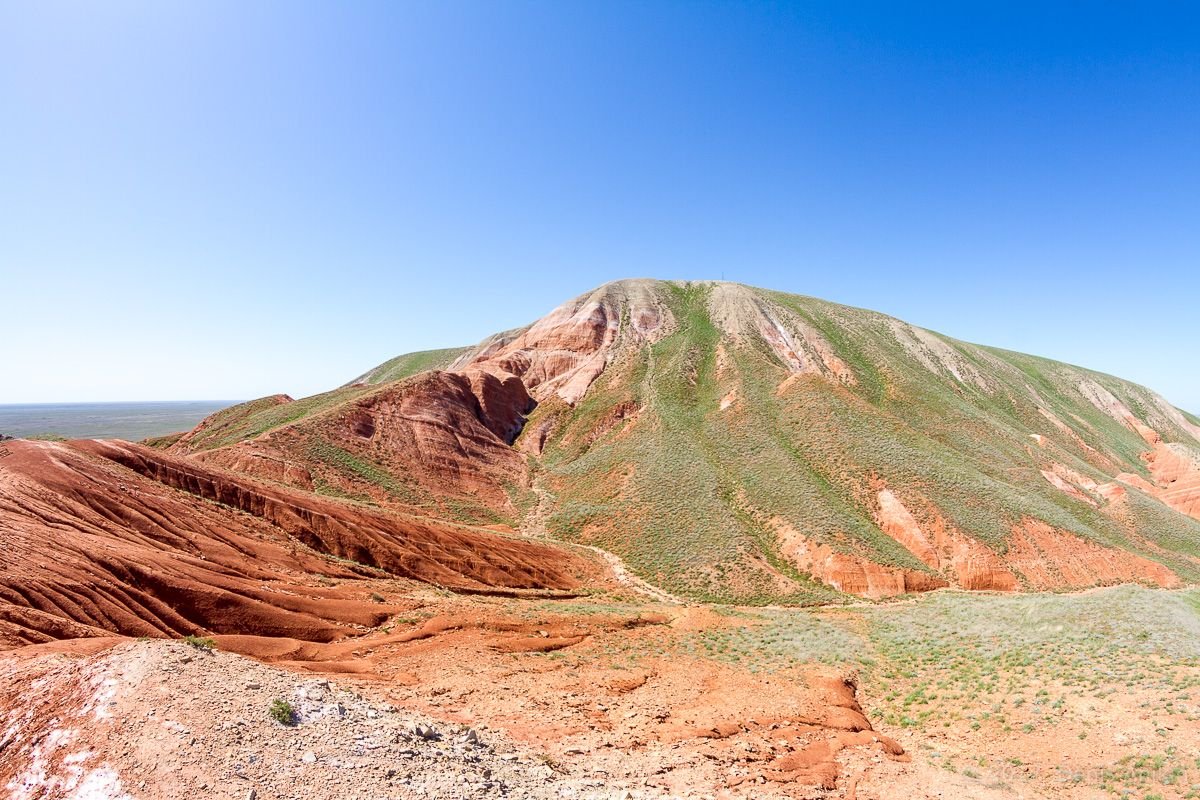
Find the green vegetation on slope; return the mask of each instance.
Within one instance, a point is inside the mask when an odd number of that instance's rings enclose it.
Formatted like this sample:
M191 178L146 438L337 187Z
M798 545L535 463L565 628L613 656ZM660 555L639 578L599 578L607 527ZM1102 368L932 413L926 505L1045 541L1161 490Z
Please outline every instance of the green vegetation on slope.
M344 475L365 481L382 489L395 500L407 504L418 504L426 493L420 491L417 487L405 484L384 468L344 449L331 442L319 439L313 439L309 443L307 452L311 460ZM315 480L318 493L340 496L346 496L317 477Z
M378 366L352 381L351 385L356 383L377 384L388 383L415 375L424 371L447 368L470 348L463 347L414 352L398 356Z
M938 523L1006 554L1015 528L1031 518L1104 546L1120 548L1163 563L1186 580L1200 579L1200 524L1133 490L1117 514L1098 493L1081 499L1054 486L1042 473L1052 468L1100 485L1122 471L1150 476L1141 457L1148 445L1121 416L1128 412L1170 440L1198 445L1186 425L1196 418L1175 411L1146 389L1106 375L1049 360L966 343L906 325L884 315L796 295L703 283L651 283L652 298L671 320L664 336L649 343L633 330L628 304L607 367L575 407L555 398L542 399L524 433L546 439L539 455L528 458L534 492L508 478L494 495L510 502L433 495L381 452L344 447L309 430L298 453L311 462L317 491L408 504L462 521L508 521L515 512L567 540L596 544L621 556L637 574L678 594L723 602L800 604L836 600L842 595L799 571L788 553L820 548L912 573L935 572L880 528L876 520L879 490L888 487L928 531ZM465 348L400 355L358 379L368 382L287 404L270 397L215 414L186 444L191 449L210 449L257 436L341 407L388 382L452 363ZM771 327L802 342L803 355L781 355ZM850 370L841 380L830 365L812 368L820 353Z
M833 600L838 594L799 573L780 555L774 541L743 498L748 471L772 480L769 470L746 469L758 455L755 446L732 435L717 412L720 387L716 366L719 332L707 314L708 286L672 286L666 299L679 327L676 332L653 345L630 351L626 360L609 368L579 404L545 453L546 481L558 495L558 509L550 520L551 531L568 538L593 542L620 554L642 575L671 590L711 600L814 602ZM589 445L591 428L614 407L624 404L640 407L634 435L618 435L615 429ZM744 446L740 464L729 445ZM781 473L773 479L793 485Z
M189 451L210 450L251 439L280 427L331 409L371 391L373 387L354 386L342 388L294 401L280 402L279 396L267 397L234 406L211 416L194 433L187 443Z
M1119 547L1161 562L1186 579L1200 579L1200 568L1186 556L1200 553L1200 524L1134 492L1123 516L1109 514L1052 486L1041 473L1053 461L1101 484L1118 471L1145 472L1142 438L1084 397L1079 384L1093 381L1140 415L1156 414L1148 391L1104 375L1042 359L979 347L932 334L935 350L920 358L898 338L895 321L878 314L802 297L763 292L758 295L812 325L855 374L850 386L813 374L781 386L790 373L760 337L732 339L715 325L709 313L710 285L663 285L662 298L675 317L676 330L653 345L630 342L574 409L557 405L536 411L530 425L552 417L556 425L542 456L542 482L554 495L549 530L564 538L595 543L621 555L639 574L675 592L705 599L747 602L804 602L833 596L795 571L779 553L778 530L781 523L813 543L889 566L928 572L928 568L876 525L874 492L885 484L925 523L936 513L954 528L1004 554L1014 526L1031 517L1108 547ZM1173 438L1189 435L1164 418L1155 424ZM638 409L614 426L609 422L617 406ZM738 401L721 411L721 398L732 392ZM1044 448L1033 444L1033 433L1044 436ZM1063 422L1061 431L1044 412Z
M183 431L163 436L152 437L142 440L142 444L152 448L165 450L175 444L181 438L185 435Z

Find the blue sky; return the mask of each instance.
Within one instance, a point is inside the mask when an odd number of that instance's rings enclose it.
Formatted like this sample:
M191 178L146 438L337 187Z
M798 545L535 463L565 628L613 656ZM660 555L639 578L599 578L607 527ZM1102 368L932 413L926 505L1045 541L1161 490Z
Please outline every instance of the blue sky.
M468 343L537 318L559 302L607 280L633 276L736 280L877 309L957 337L1062 359L1147 383L1183 407L1200 413L1200 16L1185 5L1082 3L316 3L0 3L0 402L247 398L282 391L298 396L330 388L399 352Z

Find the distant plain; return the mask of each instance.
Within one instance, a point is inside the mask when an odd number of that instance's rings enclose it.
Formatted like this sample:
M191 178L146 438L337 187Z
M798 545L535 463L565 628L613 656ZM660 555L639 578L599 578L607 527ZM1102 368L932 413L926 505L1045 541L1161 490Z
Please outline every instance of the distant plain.
M72 403L52 404L0 404L0 434L17 438L41 437L84 438L117 438L135 441L191 429L209 414L230 405L232 401L153 401L147 402Z

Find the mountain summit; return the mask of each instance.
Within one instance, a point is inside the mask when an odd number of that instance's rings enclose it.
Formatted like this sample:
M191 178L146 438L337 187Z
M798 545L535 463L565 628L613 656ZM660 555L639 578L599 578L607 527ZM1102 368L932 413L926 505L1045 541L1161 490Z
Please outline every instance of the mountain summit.
M494 335L473 347L408 354L374 368L340 389L299 401L278 395L221 411L169 446L169 451L215 466L345 500L600 548L620 557L638 576L669 593L700 599L745 602L823 602L848 594L881 597L948 586L1009 591L1078 587L1129 580L1169 587L1200 578L1200 421L1143 387L1080 367L956 340L879 313L733 283L638 280L612 282L569 301L525 328Z

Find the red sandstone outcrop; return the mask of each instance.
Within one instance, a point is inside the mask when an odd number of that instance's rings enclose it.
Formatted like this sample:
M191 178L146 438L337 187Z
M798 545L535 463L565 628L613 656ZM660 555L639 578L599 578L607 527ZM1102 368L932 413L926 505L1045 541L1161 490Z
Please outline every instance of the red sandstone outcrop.
M839 591L875 599L915 592L921 592L948 586L948 582L938 576L916 570L881 565L867 559L836 551L829 546L810 540L781 518L771 520L778 537L780 553L796 567Z
M933 569L948 573L954 585L964 589L1010 591L1017 589L1017 578L1006 568L998 555L983 543L952 530L938 514L933 512L927 533L909 510L889 488L880 488L876 496L878 507L876 520L881 529Z
M1169 506L1196 519L1200 519L1200 451L1181 444L1167 444L1160 441L1154 444L1153 450L1143 456L1157 485L1151 488L1150 493Z
M1152 449L1142 455L1154 482L1150 483L1139 476L1123 473L1117 476L1117 480L1127 483L1157 498L1165 504L1196 519L1200 519L1200 450L1187 444L1165 442L1157 431L1140 420L1123 404L1108 395L1113 400L1100 406L1117 417L1144 439ZM1194 434L1198 429L1175 410L1165 406L1172 411L1171 421Z

